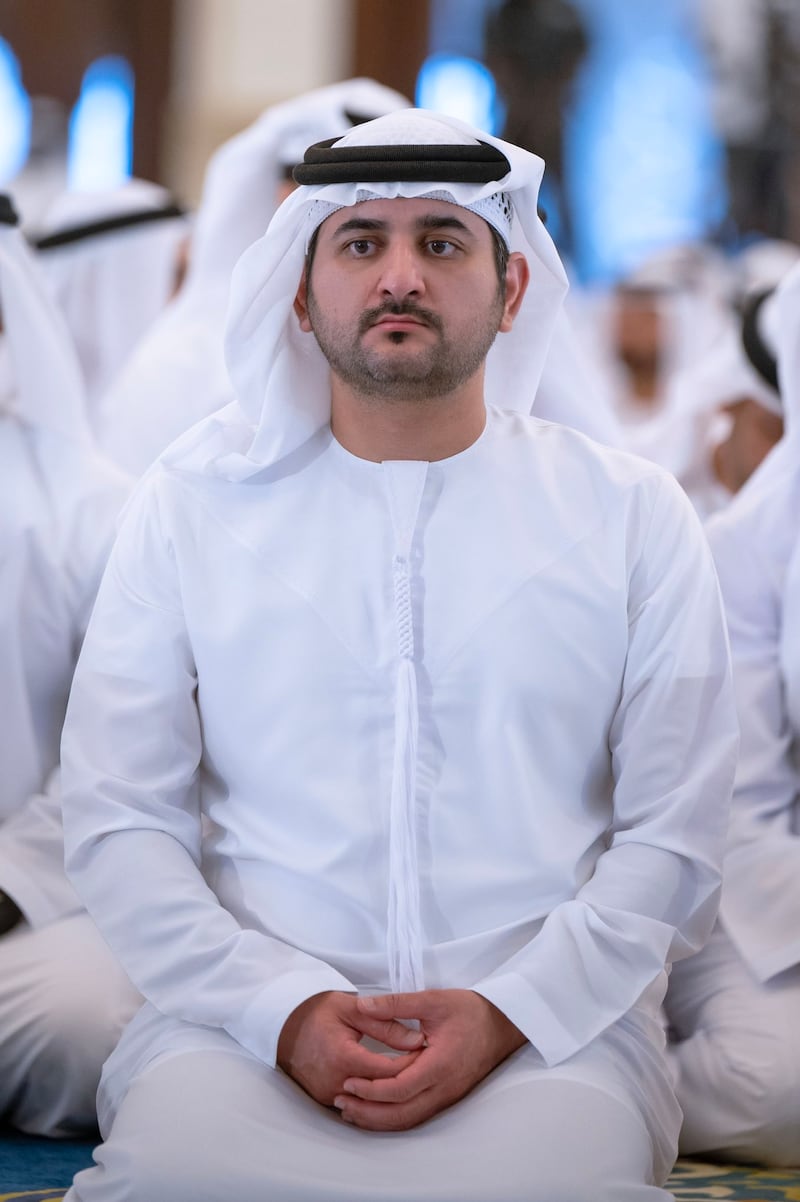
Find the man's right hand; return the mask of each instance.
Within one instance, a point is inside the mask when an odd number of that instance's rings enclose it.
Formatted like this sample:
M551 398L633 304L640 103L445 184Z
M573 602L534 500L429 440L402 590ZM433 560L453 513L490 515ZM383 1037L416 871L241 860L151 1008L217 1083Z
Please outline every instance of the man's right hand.
M19 908L13 900L0 889L0 935L4 934L13 928L22 918L22 914Z
M290 1014L282 1029L278 1044L278 1065L314 1099L324 1105L331 1106L335 1097L341 1094L344 1080L356 1077L373 1079L393 1077L413 1063L424 1044L424 1035L395 1020L371 1019L358 1009L356 995L327 991L307 999ZM390 1056L370 1051L359 1043L367 1035L404 1055Z

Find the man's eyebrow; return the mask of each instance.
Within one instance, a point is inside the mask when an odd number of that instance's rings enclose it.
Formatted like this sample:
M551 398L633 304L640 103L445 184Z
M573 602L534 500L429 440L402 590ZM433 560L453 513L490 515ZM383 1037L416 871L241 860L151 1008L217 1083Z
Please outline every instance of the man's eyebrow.
M431 214L418 218L415 222L416 228L423 231L429 231L450 229L458 231L471 237L475 237L473 233L465 223L455 216ZM383 232L390 228L389 222L372 218L362 217L353 217L340 224L333 233L334 238L353 232Z
M432 214L419 218L415 223L419 229L427 231L450 229L456 230L469 236L474 237L473 233L465 223L455 216L445 215L436 215Z
M368 218L350 218L338 226L333 233L333 237L338 237L349 232L357 232L380 231L384 230L389 227L387 222Z

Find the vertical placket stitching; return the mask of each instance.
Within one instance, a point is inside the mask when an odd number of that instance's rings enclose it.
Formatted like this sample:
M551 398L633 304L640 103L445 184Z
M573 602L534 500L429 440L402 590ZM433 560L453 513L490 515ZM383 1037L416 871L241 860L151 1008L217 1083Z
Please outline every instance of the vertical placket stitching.
M428 464L412 461L384 464L394 536L394 550L392 566L398 664L395 687L394 754L390 808L390 863L387 943L390 985L393 992L417 991L424 988L419 876L416 831L416 780L419 715L415 649L411 558L412 546Z

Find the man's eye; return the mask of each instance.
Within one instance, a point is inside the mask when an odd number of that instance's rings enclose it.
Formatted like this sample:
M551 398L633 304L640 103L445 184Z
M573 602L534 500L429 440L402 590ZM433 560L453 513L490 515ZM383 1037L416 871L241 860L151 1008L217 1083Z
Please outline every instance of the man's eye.
M455 249L454 244L446 240L435 239L428 242L428 247L433 254L438 257L445 257L453 254Z
M348 243L348 248L355 257L362 257L370 252L373 247L372 241L365 239L358 239Z

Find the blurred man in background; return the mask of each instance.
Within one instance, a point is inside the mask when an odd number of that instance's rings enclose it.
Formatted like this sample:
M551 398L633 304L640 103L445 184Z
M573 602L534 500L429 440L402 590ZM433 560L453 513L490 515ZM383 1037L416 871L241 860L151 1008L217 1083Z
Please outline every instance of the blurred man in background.
M489 13L485 30L485 59L495 78L506 109L503 138L542 157L546 164L545 187L549 223L560 251L569 259L573 251L572 219L564 174L564 129L575 78L588 50L589 38L585 25L577 9L565 0L506 0Z
M79 901L66 876L60 806L59 739L73 670L128 482L97 456L87 423L80 371L65 328L47 295L44 282L16 224L16 214L7 196L0 196L0 700L0 1116L25 1132L58 1137L95 1128L95 1098L100 1068L140 1000Z

